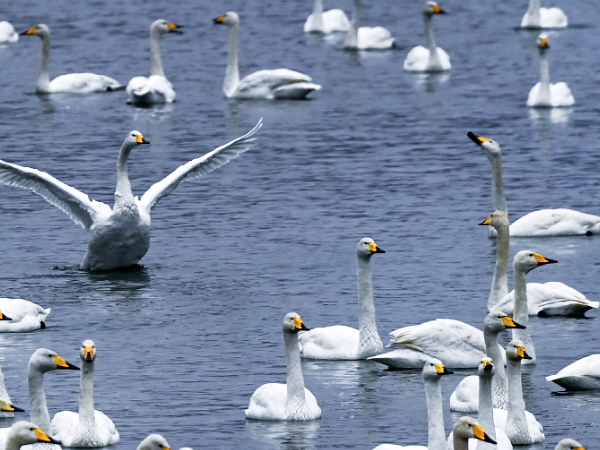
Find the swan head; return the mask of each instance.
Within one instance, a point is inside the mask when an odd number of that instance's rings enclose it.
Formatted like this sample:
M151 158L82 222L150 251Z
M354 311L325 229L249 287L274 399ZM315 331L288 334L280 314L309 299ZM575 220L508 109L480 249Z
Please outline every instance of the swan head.
M9 402L2 400L0 400L0 411L11 412L24 412L24 410L13 405Z
M90 363L94 361L96 356L95 345L92 340L84 340L80 349L79 354L82 361Z
M523 359L532 359L532 357L528 355L526 351L525 344L520 340L513 340L506 346L506 356L507 358L515 361L519 361Z
M44 37L48 37L50 36L50 32L49 27L45 24L42 23L35 26L25 31L20 33L20 35L37 35L43 38Z
M167 21L163 19L159 19L154 21L151 25L150 30L151 35L155 35L162 36L168 33L177 33L181 34L183 32L179 29L183 27L182 25L178 25L172 22Z
M517 253L513 260L514 271L518 270L524 273L527 273L532 270L538 267L543 265L557 263L558 261L551 259L545 257L539 254L529 250L522 250Z
M502 227L509 227L509 221L507 215L504 211L496 210L485 220L478 225L490 225L497 230Z
M48 435L36 425L30 422L22 421L18 421L9 428L6 440L10 440L16 443L20 446L37 443L39 442L56 444L61 445L60 441L54 439Z
M484 328L486 332L498 333L508 328L512 328L525 329L526 327L516 322L509 316L505 313L500 311L492 311L487 314L484 320Z
M540 50L544 50L549 48L548 38L548 34L542 33L538 36L537 41L537 46Z
M378 246L371 238L366 237L361 239L357 245L357 256L365 258L370 258L373 254L378 253L385 253L385 251Z
M301 319L300 315L294 312L290 312L284 317L283 322L283 326L282 326L284 333L297 333L300 331L309 331L310 329L305 326L302 319Z
M132 130L132 131L128 133L124 140L123 147L130 150L139 145L146 144L150 144L150 142L145 139L142 133L136 130Z
M158 434L152 434L147 437L138 445L137 450L171 450L169 445L165 438Z
M1 310L0 312L0 320L12 320L11 318L7 316L3 313L2 312Z
M580 443L573 439L567 438L563 439L556 445L555 450L585 450L585 449Z
M486 155L490 161L497 159L501 159L502 154L500 145L495 141L491 139L481 136L476 135L472 132L468 132L468 137L476 144L481 147Z
M32 355L29 362L29 370L35 370L42 373L53 370L63 369L80 370L78 367L66 361L55 352L44 348L42 348L35 351Z
M485 431L474 418L466 416L459 418L454 426L453 430L455 438L458 437L464 439L469 439L474 438L482 441L491 443L496 445L496 441L490 438Z
M427 1L424 5L423 13L430 16L436 14L446 14L446 12L441 8L437 2L433 1Z
M488 357L483 357L478 367L478 376L481 377L486 377L491 378L494 374L495 376L495 368L494 368L492 359Z
M453 371L447 369L442 362L438 359L432 358L425 363L423 367L422 373L424 380L432 380L436 381L439 380L440 376L446 375L453 374Z
M213 19L214 24L222 24L230 27L239 24L239 17L237 13L233 11L229 11L217 18Z

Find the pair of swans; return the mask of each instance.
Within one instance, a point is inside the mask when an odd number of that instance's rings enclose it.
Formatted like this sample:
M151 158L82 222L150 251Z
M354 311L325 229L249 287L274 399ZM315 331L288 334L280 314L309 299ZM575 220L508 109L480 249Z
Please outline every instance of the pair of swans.
M263 124L260 122L248 133L212 151L181 166L161 181L154 184L140 199L133 196L127 170L127 161L132 150L141 145L149 143L140 132L134 130L127 135L121 147L117 163L117 184L115 194L115 203L112 209L108 205L91 199L85 194L61 182L45 172L5 162L0 160L0 183L31 190L67 214L76 224L81 226L89 234L89 245L80 267L85 270L105 270L130 266L138 263L148 250L150 241L150 214L157 202L171 193L182 181L202 176L224 165L247 150L254 134Z
M362 10L362 0L353 0L354 8L351 24L344 41L344 48L348 50L384 50L392 48L395 44L394 39L389 31L385 28L380 26L374 27L361 27L360 25Z
M563 28L568 26L568 19L565 13L560 9L556 7L546 8L541 7L541 0L530 0L529 6L527 11L523 17L521 23L521 28Z
M427 42L427 48L420 46L416 46L410 51L405 60L403 66L404 70L415 72L426 72L431 73L447 71L451 69L450 59L447 53L441 48L437 47L434 37L431 22L433 16L437 14L445 14L445 12L435 1L427 1L424 6L423 13L423 17Z
M22 299L0 298L0 332L27 332L46 328L45 319L51 313L51 308L44 309L38 304Z
M327 11L323 11L323 7L322 0L314 0L312 13L306 20L303 28L304 32L330 33L337 32L344 32L350 30L350 23L345 13L340 9L332 9Z
M583 358L570 364L558 372L557 374L546 377L546 381L552 381L565 389L573 391L584 390L600 389L600 354L594 354Z
M304 421L321 418L321 412L316 399L312 393L304 387L304 382L301 365L301 360L298 342L298 334L301 330L309 331L298 314L294 312L290 312L284 317L282 326L287 360L287 377L286 384L270 383L260 386L251 397L248 408L245 412L246 418L261 420L281 420Z
M7 21L0 21L0 45L18 42L19 37L18 33L14 29L13 25Z
M230 11L212 21L215 23L227 26L230 30L227 66L223 87L225 97L230 98L253 99L303 99L314 90L319 90L321 86L312 82L311 77L302 73L283 68L272 70L261 70L248 75L240 80L238 63L239 17L236 12Z

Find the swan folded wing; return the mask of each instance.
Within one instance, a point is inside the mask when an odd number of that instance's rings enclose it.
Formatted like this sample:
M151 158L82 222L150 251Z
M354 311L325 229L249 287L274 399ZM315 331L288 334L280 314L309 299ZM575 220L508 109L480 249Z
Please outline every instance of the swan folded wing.
M339 325L335 326L320 328L314 328L309 331L299 333L299 341L301 348L301 354L304 358L315 359L348 360L353 360L357 358L359 343L359 330L345 326Z
M387 49L392 47L394 43L394 39L386 28L379 26L375 27L359 27L357 34L358 47L361 49Z
M143 195L140 201L143 206L149 211L154 207L159 200L173 192L178 185L185 179L191 179L199 177L209 173L219 168L249 149L251 143L256 139L252 137L262 126L262 118L254 128L244 135L235 139L224 145L217 148L205 155L188 162L178 168L162 180L151 186Z
M600 381L600 354L595 354L583 358L570 364L558 372L557 374L545 377L547 381L553 381L561 378L570 377L578 377L582 376L595 377Z
M597 234L600 230L600 217L565 208L547 209L534 211L522 217L510 225L510 236L548 236L571 235L582 235L588 233Z
M424 71L426 68L429 60L430 50L422 46L416 46L409 52L403 64L404 70L411 71Z
M275 89L285 85L302 82L311 82L312 80L310 76L299 72L283 68L272 70L260 70L244 77L240 82L236 89L236 96L243 97L270 97Z
M102 75L91 73L73 73L59 76L53 79L50 83L50 91L57 93L63 92L68 93L77 93L84 94L104 91L121 89L122 87L119 82L112 78Z
M551 92L551 97L553 106L569 106L574 105L575 101L570 89L566 82L557 82L559 83L552 84L550 88Z
M41 196L47 201L64 212L77 224L83 227L86 231L90 229L96 218L103 214L110 214L111 210L107 205L90 199L86 194L61 182L47 173L30 168L17 165L0 160L0 182L4 184L30 190Z

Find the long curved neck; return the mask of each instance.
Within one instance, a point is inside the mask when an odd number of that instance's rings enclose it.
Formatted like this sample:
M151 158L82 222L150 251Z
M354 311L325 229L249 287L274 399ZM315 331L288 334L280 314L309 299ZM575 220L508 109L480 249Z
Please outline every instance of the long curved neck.
M45 395L43 387L43 373L29 366L28 371L28 384L30 400L30 421L39 426L45 433L50 433L50 419L47 407Z
M226 97L231 96L239 84L238 52L239 32L239 23L235 23L230 28L230 32L228 52L228 58L225 77L223 85L223 91Z
M514 281L515 285L514 298L514 313L513 317L515 321L528 328L528 320L529 316L528 311L528 306L526 280L526 274L522 271L514 267ZM527 353L533 358L527 361L534 362L536 358L533 344L531 340L529 329L518 329L514 328L512 332L513 339L518 339L524 342Z
M358 47L358 30L360 26L361 6L361 0L354 0L354 8L351 25L346 35L344 43L344 47L352 49Z
M497 232L496 251L496 257L494 273L490 293L488 300L488 311L493 311L495 307L508 293L508 280L507 276L509 253L509 225L502 224L496 228Z
M128 176L127 162L132 149L124 144L122 145L117 162L117 184L115 192L115 207L122 204L134 202L134 197L131 189L131 185Z
M443 414L443 406L441 393L440 378L436 380L425 380L425 387L428 416L428 449L446 449L446 441Z
M42 57L38 77L36 83L36 91L39 93L48 93L50 81L48 68L49 62L50 47L51 43L50 35L42 35Z
M357 279L358 297L359 319L359 339L358 358L362 359L383 352L383 345L377 330L373 297L373 293L371 276L370 257L357 256Z
M527 427L527 423L525 415L525 405L523 397L521 379L521 361L507 358L508 390L508 398L509 402L507 416L506 428L518 429L522 427Z
M502 169L502 156L500 155L494 157L486 154L491 164L492 168L492 195L493 209L502 211L507 213L507 208L506 201L503 188Z
M320 30L323 30L323 20L322 13L323 11L322 0L314 0L313 11L312 15L313 17L313 28Z
M165 77L162 64L159 47L160 33L154 30L152 30L150 34L150 75L156 75Z
M500 348L498 344L498 337L499 333L493 332L488 329L484 329L484 341L485 343L487 356L491 358L495 369L495 376L505 377L505 373L504 364Z
M93 381L94 363L84 361L81 370L80 388L79 409L79 422L85 422L85 421L94 423L94 385Z
M493 378L491 373L485 373L479 376L479 396L478 419L480 424L491 438L495 440L495 432L493 416L492 391L492 380ZM491 448L490 444L482 446L480 441L478 444L478 449Z
M286 414L287 419L292 420L303 420L307 414L306 410L305 391L304 382L301 365L301 361L298 343L298 334L283 332L286 351L287 363L287 391Z
M539 49L540 78L540 87L539 87L537 103L546 105L551 106L550 82L549 73L549 67L547 53L546 49Z
M529 16L529 26L538 27L540 26L540 0L530 0L529 7L527 12Z

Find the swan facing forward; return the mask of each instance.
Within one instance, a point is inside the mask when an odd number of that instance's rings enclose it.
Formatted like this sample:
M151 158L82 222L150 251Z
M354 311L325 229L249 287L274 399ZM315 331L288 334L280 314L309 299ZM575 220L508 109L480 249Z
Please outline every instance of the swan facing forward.
M311 15L307 19L304 25L304 32L317 32L322 33L343 32L348 31L350 27L350 23L345 13L340 9L335 9L324 11L323 10L322 0L314 0L313 11Z
M300 333L299 338L302 356L306 358L337 360L359 360L375 355L383 351L383 345L379 336L376 325L370 264L371 256L377 253L386 253L370 238L364 238L359 241L356 249L357 257L357 265L359 316L359 330L349 327L340 325L322 328L315 328L307 332Z
M427 48L420 46L416 46L410 51L405 60L403 66L405 70L416 72L439 72L446 71L451 69L450 59L447 53L441 48L437 47L434 37L431 22L433 15L438 14L445 14L445 12L435 1L426 1L423 11L423 17L427 42Z
M0 319L0 332L26 332L46 328L45 319L51 313L51 308L45 309L35 303L25 300L20 299L0 298L0 311L11 319L10 321Z
M89 238L88 250L80 266L83 270L105 270L134 265L147 253L150 241L150 213L157 202L171 193L182 181L202 176L224 165L247 150L254 134L262 125L261 121L248 133L212 151L181 166L161 181L150 187L140 199L133 196L127 170L127 161L132 150L140 145L149 143L140 132L134 130L127 135L122 145L117 162L117 184L115 192L115 203L112 209L106 204L91 199L85 194L61 182L45 172L5 162L0 160L0 183L31 190L64 212L78 225L88 232Z
M0 45L5 44L18 42L19 37L18 33L16 33L13 26L10 22L6 21L0 21Z
M283 331L287 360L287 384L273 383L264 384L255 391L250 399L249 406L245 412L246 418L262 420L286 420L303 421L321 418L321 411L314 396L304 385L298 341L298 331L303 330L309 330L304 324L299 315L294 312L290 312L283 318Z
M42 40L42 57L40 69L36 83L36 92L40 94L59 93L86 94L97 92L118 90L123 89L122 85L114 79L103 75L99 75L91 73L74 73L59 76L50 81L48 69L51 40L49 27L44 24L39 24L20 34L23 35L38 35Z
M565 13L557 7L547 8L540 7L541 0L530 0L528 9L522 19L521 26L523 28L563 28L568 26L568 19Z
M181 33L180 26L162 19L158 19L151 24L150 31L150 77L139 76L131 79L128 84L126 90L128 98L127 102L138 105L149 105L159 103L170 103L175 100L176 94L171 84L165 75L161 59L159 45L159 41L166 33Z
M386 28L380 26L374 27L360 27L360 18L362 11L362 0L353 0L354 6L352 21L344 42L344 48L348 50L385 50L394 47L394 39Z
M57 413L52 420L51 425L52 434L58 439L60 439L65 447L73 447L90 448L103 447L118 443L120 439L119 434L112 420L103 413L94 409L93 391L94 385L93 381L94 361L96 357L95 343L90 340L84 340L79 353L82 362L80 388L79 413L64 411Z
M600 354L595 354L583 358L570 364L558 372L557 374L546 377L546 381L551 381L557 384L567 390L583 390L600 389Z
M215 23L229 26L230 32L227 67L223 87L223 91L226 98L263 99L303 99L314 90L319 90L321 86L313 83L310 76L284 68L272 70L261 70L248 75L240 80L239 76L238 59L239 17L237 13L230 11L212 21Z

